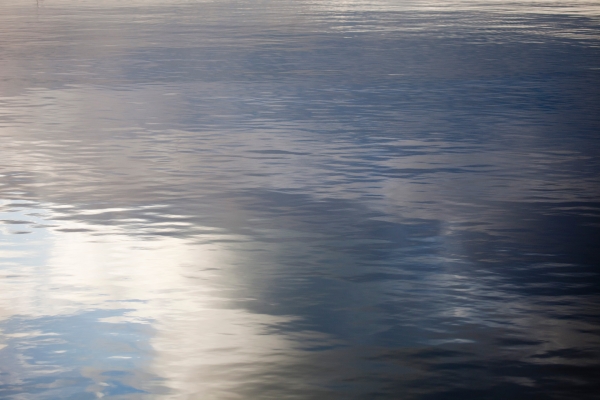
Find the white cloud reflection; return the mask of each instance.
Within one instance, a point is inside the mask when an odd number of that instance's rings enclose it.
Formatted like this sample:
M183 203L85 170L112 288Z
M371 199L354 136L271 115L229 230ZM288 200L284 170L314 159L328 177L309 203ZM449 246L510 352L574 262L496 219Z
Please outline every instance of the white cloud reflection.
M119 226L102 226L79 222L55 220L56 214L29 204L3 202L3 219L29 221L30 234L20 235L10 230L16 225L5 225L0 286L0 323L22 315L29 319L49 317L55 318L100 310L127 310L116 316L100 318L99 322L114 324L151 324L154 334L138 339L147 342L151 349L150 362L139 369L162 378L162 386L174 391L179 397L193 394L208 399L238 398L240 390L254 378L277 366L283 368L297 362L298 352L294 351L294 339L274 331L278 325L292 321L291 317L266 315L251 313L235 305L239 300L236 288L244 285L233 267L240 258L217 241L217 235L183 238L159 236L148 237ZM27 359L22 359L24 364L6 371L9 380L35 379L35 370L28 372ZM103 363L102 348L98 348L99 356L80 372L94 378L102 389L102 370L91 366ZM3 347L13 338L14 334L0 339ZM22 332L33 337L52 332ZM124 352L122 358L132 358Z

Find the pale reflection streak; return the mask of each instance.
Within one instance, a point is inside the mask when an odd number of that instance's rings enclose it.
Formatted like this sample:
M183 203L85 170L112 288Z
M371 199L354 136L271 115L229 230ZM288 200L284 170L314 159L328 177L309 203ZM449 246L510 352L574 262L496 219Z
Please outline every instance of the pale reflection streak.
M559 0L532 0L515 2L510 0L494 0L490 1L472 0L460 0L440 1L418 0L401 1L389 0L326 0L322 1L313 1L308 3L332 10L344 12L353 11L448 11L452 12L463 11L482 11L525 13L540 13L561 14L568 13L592 16L600 16L600 7L595 0L579 0L566 2Z
M496 11L508 11L534 13L570 13L584 15L598 15L600 11L597 1L593 0L578 0L565 2L560 0L530 0L517 2L510 0L494 0L490 1L470 0L435 1L427 0L410 0L406 1L386 0L304 0L299 4L337 11L408 11L412 10L433 11L461 11L486 9ZM101 6L94 0L77 1L77 6L94 8L111 7L152 6L183 6L197 4L219 4L217 0L174 0L170 1L160 0L140 0L130 1L125 4L116 0L110 0L102 2ZM38 3L40 7L72 6L73 0L45 0Z

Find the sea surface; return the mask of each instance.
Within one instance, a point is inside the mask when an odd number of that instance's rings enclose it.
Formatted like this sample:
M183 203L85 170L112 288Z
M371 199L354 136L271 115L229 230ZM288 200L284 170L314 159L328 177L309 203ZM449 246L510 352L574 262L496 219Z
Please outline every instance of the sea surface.
M14 400L79 399L301 400L600 399L600 2L593 0L0 0L0 398Z

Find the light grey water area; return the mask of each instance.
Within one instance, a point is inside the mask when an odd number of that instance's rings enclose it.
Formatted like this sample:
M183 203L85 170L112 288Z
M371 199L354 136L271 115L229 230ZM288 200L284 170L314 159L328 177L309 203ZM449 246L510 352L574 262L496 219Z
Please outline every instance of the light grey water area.
M600 2L587 0L247 0L37 0L0 0L0 398L13 400L80 399L302 400L599 399L600 378Z

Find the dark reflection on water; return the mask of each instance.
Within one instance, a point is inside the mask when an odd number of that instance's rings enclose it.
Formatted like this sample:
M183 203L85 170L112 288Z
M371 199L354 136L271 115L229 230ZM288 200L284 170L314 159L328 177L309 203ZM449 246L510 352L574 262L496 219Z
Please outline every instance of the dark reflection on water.
M0 397L12 399L96 398L293 399L453 399L478 398L592 399L600 392L599 248L600 7L592 1L469 2L329 1L82 2L44 0L37 2L4 2L0 14L0 221Z

